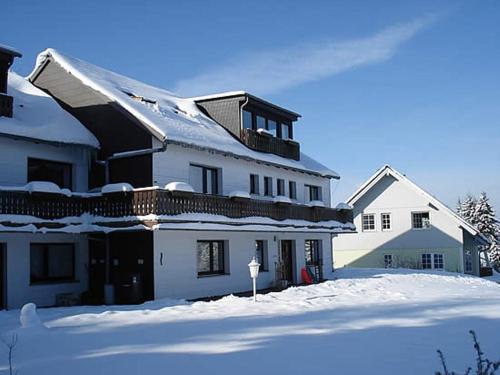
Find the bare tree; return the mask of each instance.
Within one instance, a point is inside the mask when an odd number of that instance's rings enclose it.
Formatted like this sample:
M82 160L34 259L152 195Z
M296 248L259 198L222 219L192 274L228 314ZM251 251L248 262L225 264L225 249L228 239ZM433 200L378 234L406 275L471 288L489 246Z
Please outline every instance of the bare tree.
M8 350L8 357L9 371L9 375L17 375L18 372L14 369L13 364L13 353L17 345L18 341L18 337L16 333L13 333L9 340L5 339L7 338L2 338L2 341L7 348Z

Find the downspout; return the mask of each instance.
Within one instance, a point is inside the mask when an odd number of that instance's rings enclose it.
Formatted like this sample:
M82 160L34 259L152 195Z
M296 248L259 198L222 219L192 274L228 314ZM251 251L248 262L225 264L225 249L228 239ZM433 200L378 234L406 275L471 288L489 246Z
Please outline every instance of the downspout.
M244 107L248 104L249 100L249 98L247 95L245 101L240 107L240 134L243 129L243 111ZM240 136L241 138L241 135Z

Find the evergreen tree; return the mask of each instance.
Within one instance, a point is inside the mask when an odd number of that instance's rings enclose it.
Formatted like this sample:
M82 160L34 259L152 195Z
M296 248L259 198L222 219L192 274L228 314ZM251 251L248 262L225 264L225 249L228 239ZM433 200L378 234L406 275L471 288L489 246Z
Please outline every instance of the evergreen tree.
M457 208L457 213L465 220L471 224L474 225L474 214L477 201L472 195L468 194L462 202L459 198L458 204L460 205Z
M481 233L490 241L490 245L482 249L489 252L490 259L496 266L500 265L500 244L499 239L500 233L500 229L495 218L495 212L489 201L487 195L483 191L476 203L469 220L478 230Z

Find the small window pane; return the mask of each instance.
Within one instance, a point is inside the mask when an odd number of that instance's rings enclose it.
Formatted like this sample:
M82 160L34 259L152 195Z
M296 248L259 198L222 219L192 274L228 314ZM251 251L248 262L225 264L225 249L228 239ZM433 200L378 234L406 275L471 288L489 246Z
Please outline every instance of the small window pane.
M199 242L198 245L198 273L206 273L210 272L211 268L210 253L210 243L208 242Z
M67 163L56 162L32 158L28 158L28 182L37 181L43 181L52 182L62 188L72 189L72 165Z
M248 111L244 110L243 111L243 128L246 129L253 129L252 118L252 113Z
M319 186L307 185L306 186L306 193L308 193L308 197L307 197L309 201L317 201L321 200L321 195L320 188Z
M288 124L281 124L281 138L286 139L291 139L290 125Z
M393 264L392 263L392 254L388 254L384 255L384 267L387 268L392 268Z
M440 270L444 269L444 261L443 254L434 254L434 268Z
M373 214L366 214L362 215L362 225L363 231L374 231L375 229L375 215Z
M197 246L198 255L197 253L198 273L199 275L222 274L225 272L224 247L223 241L198 241Z
M422 254L422 268L425 269L431 269L432 267L432 259L431 254Z
M285 194L285 181L282 179L277 179L277 195L282 196L286 195Z
M272 135L276 137L277 135L277 125L276 121L270 120L268 120L267 125L267 129Z
M290 199L297 199L296 184L296 182L294 181L289 181L289 195Z
M266 119L264 117L256 115L256 128L259 129L266 129Z
M414 229L429 229L431 226L430 220L430 216L429 212L422 212L420 213L412 213L412 225Z
M382 230L391 230L391 214L387 213L383 213L382 215L381 213L381 218Z
M272 196L273 194L272 178L270 177L264 177L264 195L267 196Z
M74 244L31 244L30 249L30 278L31 282L70 281L74 280L75 276L74 272L75 268Z
M256 194L256 195L260 194L259 189L259 176L255 174L251 174L250 177L250 194Z

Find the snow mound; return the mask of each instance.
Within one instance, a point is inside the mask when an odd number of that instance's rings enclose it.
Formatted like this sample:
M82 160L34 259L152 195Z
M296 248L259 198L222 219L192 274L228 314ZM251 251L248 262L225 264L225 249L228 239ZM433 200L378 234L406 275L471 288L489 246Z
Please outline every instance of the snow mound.
M25 191L32 193L36 192L41 193L59 194L63 194L59 186L54 183L50 182L42 181L33 181L25 185Z
M165 186L165 190L169 191L188 192L193 193L194 191L193 187L190 184L182 182L171 182Z
M274 203L283 203L290 204L292 203L291 199L285 196L281 196L275 196L273 199Z
M36 309L36 305L33 303L28 303L23 306L20 312L20 322L22 328L37 328L44 327L37 313Z
M352 206L349 205L349 204L342 202L341 202L337 204L336 209L339 210L352 210Z
M102 187L101 189L101 193L104 194L108 194L124 192L131 192L134 190L133 186L128 183L116 183L112 184L108 184Z
M315 200L308 202L307 205L313 207L325 207L325 203L322 201L318 200Z
M233 191L229 193L229 197L232 198L240 198L249 199L251 198L249 193L244 191Z

